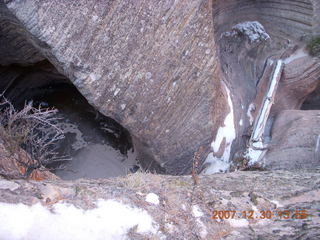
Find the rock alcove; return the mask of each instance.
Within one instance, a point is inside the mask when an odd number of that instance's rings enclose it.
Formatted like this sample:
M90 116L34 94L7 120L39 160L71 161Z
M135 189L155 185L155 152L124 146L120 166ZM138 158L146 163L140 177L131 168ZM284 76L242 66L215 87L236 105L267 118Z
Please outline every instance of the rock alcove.
M64 76L57 72L53 66L45 60L29 66L24 66L12 65L1 68L1 91L4 95L18 110L23 108L26 103L31 104L35 107L48 108L54 108L58 110L57 117L58 117L57 126L63 131L65 138L58 142L58 147L59 155L68 157L70 161L55 162L45 166L62 179L69 180L81 178L100 178L121 176L138 169L134 150L131 137L129 132L114 120L103 115L93 108L70 81Z

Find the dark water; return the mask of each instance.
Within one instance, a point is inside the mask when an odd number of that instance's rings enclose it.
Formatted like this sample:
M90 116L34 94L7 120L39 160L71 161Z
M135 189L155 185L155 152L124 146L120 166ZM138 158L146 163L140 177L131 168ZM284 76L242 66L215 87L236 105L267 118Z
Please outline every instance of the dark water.
M5 93L5 97L12 102L17 109L23 108L25 102L32 102L33 106L54 107L59 111L58 115L62 118L58 122L59 127L62 128L65 133L66 138L60 142L58 151L62 155L69 155L72 161L69 161L64 170L53 170L61 166L61 163L52 164L48 167L59 176L64 179L89 178L97 178L112 177L126 174L131 167L136 163L136 158L133 152L130 134L122 126L112 119L102 115L93 108L68 79L57 71L52 64L47 61L42 61L31 66L27 66L13 65L5 67L0 67L0 91Z
M54 107L59 111L57 115L61 118L58 122L58 126L64 131L66 138L60 142L58 151L62 155L67 155L72 159L65 164L63 169L57 170L62 167L62 163L57 162L46 167L63 179L96 178L114 177L127 174L131 168L135 166L136 162L136 158L133 152L130 134L122 126L112 119L104 116L95 110L71 83L68 79L58 74L52 74L51 66L49 66L49 71L36 68L22 68L23 74L13 82L10 85L6 90L6 96L18 109L23 107L25 102L32 102L33 106ZM44 63L46 68L48 63Z
M66 138L61 143L60 149L61 154L70 156L73 160L65 164L63 169L53 170L60 167L56 165L49 166L55 174L64 179L68 180L82 178L97 178L114 177L127 174L136 162L129 133L121 126L113 120L102 115L89 105L86 100L72 85L66 84L59 84L52 86L47 86L43 87L43 93L32 97L33 104L36 106L40 105L44 107L55 107L59 111L58 115L61 119L58 124L65 134Z

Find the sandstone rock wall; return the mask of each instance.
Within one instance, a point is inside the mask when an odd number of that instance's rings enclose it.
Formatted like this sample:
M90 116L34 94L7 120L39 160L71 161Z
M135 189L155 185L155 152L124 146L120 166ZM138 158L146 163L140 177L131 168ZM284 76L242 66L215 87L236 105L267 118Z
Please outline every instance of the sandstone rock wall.
M77 1L77 3L57 0L58 1L8 1L7 6L30 34L44 44L34 43L36 48L62 73L70 79L91 104L104 114L111 117L128 129L136 140L135 146L141 155L140 159L155 160L171 173L182 174L190 171L192 155L201 145L208 146L213 137L213 132L220 124L220 118L223 119L226 96L220 94L219 62L217 58L215 42L213 37L212 8L209 1L187 2L183 1L149 2L137 1L99 2Z
M244 135L248 135L248 130L250 123L249 114L256 116L268 85L270 74L269 64L278 59L286 59L291 56L298 55L296 50L304 47L311 38L318 35L320 27L319 16L319 2L310 0L302 1L289 1L285 0L273 1L253 1L249 0L241 1L228 0L226 1L214 1L213 6L213 15L215 30L215 36L219 45L219 53L223 75L230 86L235 106L235 122L237 129L237 138L233 147L234 152L245 147ZM299 109L306 98L318 86L320 69L318 59L313 59L306 53L301 54L305 56L295 57L299 60L287 61L271 114L271 122L281 111L291 109ZM245 32L234 30L239 23L252 24L257 22L263 26L265 33L269 35L270 39L260 39L260 41L252 41L250 35L259 35L257 29ZM251 112L252 108L252 101L256 110Z
M277 117L273 126L272 133L272 142L265 158L266 168L271 169L289 169L291 170L303 168L312 168L320 165L320 110L314 110L302 111L296 110L290 110L286 111L282 111Z
M0 63L2 65L8 65L13 63L26 65L30 64L35 63L44 59L44 57L40 53L33 45L31 39L27 40L23 35L28 34L24 27L20 23L18 19L6 9L5 5L2 0L0 3L0 50L1 54Z

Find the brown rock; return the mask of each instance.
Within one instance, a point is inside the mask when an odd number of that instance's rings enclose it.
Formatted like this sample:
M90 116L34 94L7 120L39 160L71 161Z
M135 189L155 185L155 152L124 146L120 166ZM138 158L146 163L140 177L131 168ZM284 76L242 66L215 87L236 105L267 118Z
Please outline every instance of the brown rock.
M14 179L26 178L32 180L40 181L45 180L55 180L59 179L57 176L50 172L46 169L34 169L30 174L26 174L27 166L29 166L36 163L34 159L33 161L28 154L22 148L12 153L5 146L1 140L0 141L0 175L1 175L7 178Z

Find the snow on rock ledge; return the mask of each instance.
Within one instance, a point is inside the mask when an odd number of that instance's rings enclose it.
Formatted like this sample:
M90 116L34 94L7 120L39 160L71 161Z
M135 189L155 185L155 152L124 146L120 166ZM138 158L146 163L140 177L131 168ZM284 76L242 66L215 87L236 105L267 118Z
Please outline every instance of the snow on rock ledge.
M204 170L203 174L211 174L219 172L224 172L228 170L230 166L230 159L231 147L233 142L236 137L236 133L235 129L233 105L230 94L230 91L226 85L222 81L222 83L226 90L228 98L228 103L230 110L229 114L226 117L224 121L224 126L221 126L218 130L215 140L211 143L211 147L213 151L208 156L204 164L210 164L208 168ZM224 144L224 151L221 157L216 157L215 154L217 154L221 148L222 144Z

